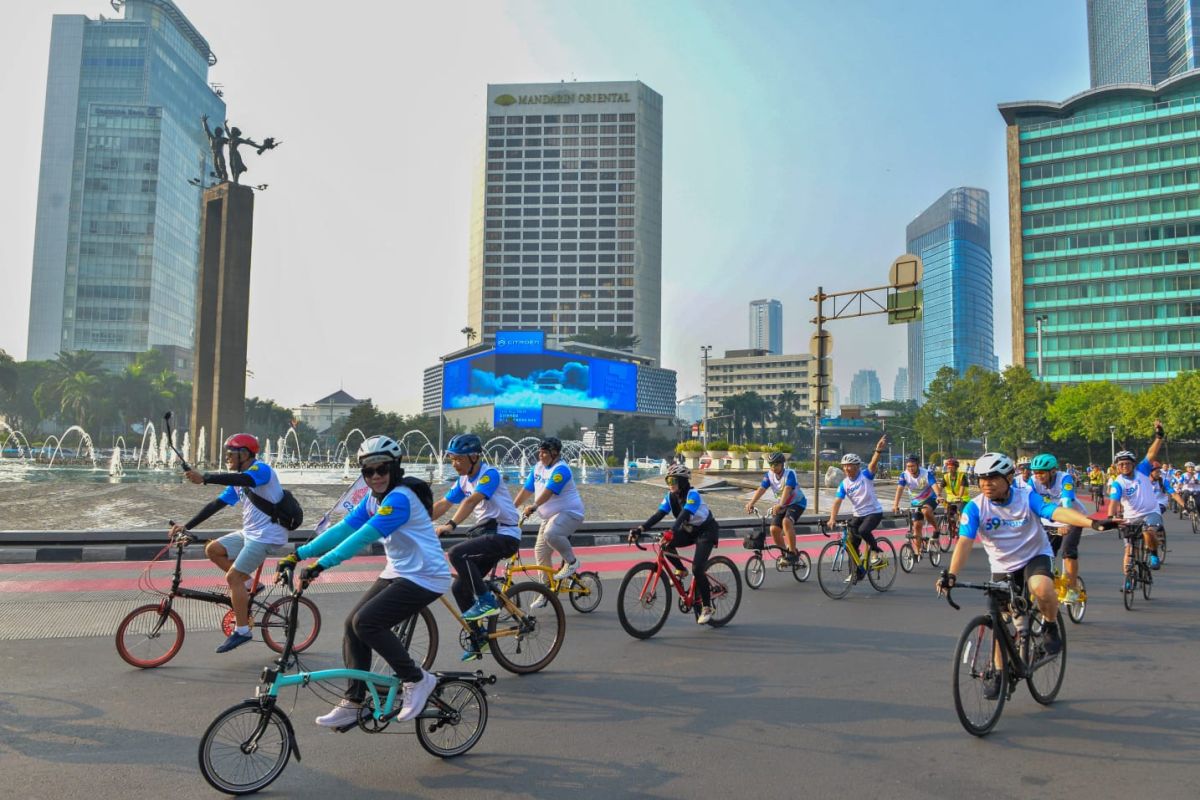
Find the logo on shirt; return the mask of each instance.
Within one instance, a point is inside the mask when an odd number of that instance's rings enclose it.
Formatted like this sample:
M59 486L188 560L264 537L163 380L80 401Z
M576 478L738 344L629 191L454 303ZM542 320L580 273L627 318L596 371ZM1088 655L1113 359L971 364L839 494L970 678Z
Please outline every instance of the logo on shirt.
M490 476L484 474L479 481L479 485L485 485L491 482Z
M1005 520L998 517L993 517L987 520L985 524L985 531L990 531L1004 527L1015 528L1019 528L1025 524L1026 518L1023 516L1017 519Z
M563 475L560 473L552 475L552 481L556 483L561 483L563 480Z
M387 516L391 514L393 510L391 506L380 506L376 514L383 516Z
M248 468L248 471L256 471L260 468L258 464L254 464Z

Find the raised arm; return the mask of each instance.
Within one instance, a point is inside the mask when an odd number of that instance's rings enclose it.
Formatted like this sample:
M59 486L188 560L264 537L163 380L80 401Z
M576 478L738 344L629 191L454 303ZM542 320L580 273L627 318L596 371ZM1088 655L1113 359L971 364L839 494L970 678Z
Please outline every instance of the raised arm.
M1146 456L1146 460L1151 461L1155 460L1164 442L1164 430L1160 421L1156 419L1154 423L1155 436L1150 445Z
M887 441L887 437L885 433L876 444L873 456L868 465L868 470L874 475L880 457L885 449Z

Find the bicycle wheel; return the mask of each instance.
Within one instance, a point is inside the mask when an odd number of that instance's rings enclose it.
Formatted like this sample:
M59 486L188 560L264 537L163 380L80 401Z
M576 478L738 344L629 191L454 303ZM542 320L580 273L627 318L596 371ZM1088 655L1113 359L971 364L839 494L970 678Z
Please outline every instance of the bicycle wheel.
M950 530L954 525L948 524L939 537L938 545L941 552L945 553L950 552L953 548L958 535L956 530Z
M1161 529L1158 533L1160 539L1154 553L1158 556L1160 566L1165 564L1167 556L1167 532Z
M121 622L116 633L116 646L119 656L130 665L144 669L157 667L169 661L179 652L186 634L181 617L173 609L167 610L160 604L149 604L134 609Z
M1076 582L1079 598L1076 602L1067 606L1068 610L1068 617L1073 623L1077 624L1082 622L1086 613L1086 591L1084 579L1082 577L1076 576Z
M961 724L972 735L983 736L991 730L999 719L1007 696L1007 654L997 644L991 618L985 614L973 619L964 630L956 646L953 679L955 709Z
M941 565L942 553L938 546L935 546L929 542L926 547L926 551L929 557L929 563L935 568Z
M1141 587L1143 598L1147 600L1151 599L1153 579L1148 567L1142 566L1142 574L1139 580Z
M211 723L202 738L199 749L199 765L204 778L215 790L236 795L249 794L265 788L278 777L286 766L294 747L294 734L286 715L274 705L265 710L257 700L247 700L224 711ZM249 743L261 726L262 731L253 744Z
M553 660L561 647L566 628L565 613L556 595L540 582L529 581L515 584L502 595L499 614L488 618L488 635L492 653L502 667L516 674L527 674L541 670ZM535 610L530 607L538 596L546 599L547 605ZM512 609L503 601L505 596Z
M1036 620L1031 628L1031 651L1030 655L1031 671L1027 678L1027 684L1031 694L1038 703L1047 705L1053 702L1061 688L1065 675L1067 651L1067 640L1061 612L1057 615L1057 623L1062 643L1062 650L1054 656L1047 656L1044 651L1044 626L1040 613L1035 611Z
M766 568L763 560L760 555L755 554L748 559L744 566L746 582L749 587L756 590L762 586L765 580Z
M705 574L709 580L711 600L714 613L708 624L713 627L721 627L729 623L736 613L740 605L741 595L741 580L739 572L731 560L723 556L717 556L709 559L705 569Z
M880 567L867 569L867 575L873 587L880 592L887 591L893 583L898 572L895 548L888 539L880 538L877 542L881 550L879 556L884 562Z
M488 718L488 704L483 690L471 682L455 679L442 682L435 688L426 708L438 709L438 718L419 718L415 720L417 738L423 748L431 754L443 758L458 756L470 750L482 737Z
M595 610L601 602L603 591L602 583L598 573L591 571L584 571L573 576L567 589L569 602L575 610L581 613L589 613Z
M293 597L287 596L275 601L265 608L258 623L265 642L275 652L282 653L286 644L288 623ZM297 612L297 627L293 647L294 652L302 652L312 645L319 634L321 626L320 612L314 603L306 597L300 597Z
M811 574L812 565L811 558L803 551L799 551L796 564L792 568L792 574L795 580L799 582L805 582Z
M853 574L856 567L852 560L839 541L833 541L826 544L820 552L818 557L817 572L818 582L823 592L832 599L840 599L846 596L853 586L853 581L848 580Z
M625 631L634 638L645 639L657 633L665 623L671 608L671 585L667 577L657 575L657 564L653 562L642 562L631 568L622 579L618 597L618 618Z
M1200 533L1200 513L1193 511L1190 515L1192 531L1194 535Z
M1124 582L1122 589L1124 607L1128 610L1132 610L1134 602L1134 593L1137 587L1136 569L1127 569L1125 573Z
M391 629L415 663L419 664L425 670L431 670L436 657L439 641L438 627L432 613L427 606L395 626ZM389 664L378 653L373 653L372 661L369 671L389 676L395 675Z
M911 573L915 565L915 553L911 545L907 542L901 547L899 556L900 560L900 565L905 573Z

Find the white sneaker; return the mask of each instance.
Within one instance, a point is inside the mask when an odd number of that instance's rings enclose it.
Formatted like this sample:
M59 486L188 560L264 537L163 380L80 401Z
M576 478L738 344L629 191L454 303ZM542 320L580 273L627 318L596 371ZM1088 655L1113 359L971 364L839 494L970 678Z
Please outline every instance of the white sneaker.
M701 611L701 612L697 618L697 624L704 625L710 622L714 614L714 609L708 606L704 606Z
M555 580L563 580L569 578L578 572L579 563L578 560L570 563L564 563L563 567L553 575Z
M423 711L430 695L437 685L437 676L422 670L423 677L420 681L402 683L402 689L403 693L401 710L397 716L397 721L407 721L415 718Z
M323 727L336 728L356 723L361 709L359 704L344 699L328 713L315 719L316 724Z
M548 600L547 596L539 594L530 604L530 609L540 609L548 605Z

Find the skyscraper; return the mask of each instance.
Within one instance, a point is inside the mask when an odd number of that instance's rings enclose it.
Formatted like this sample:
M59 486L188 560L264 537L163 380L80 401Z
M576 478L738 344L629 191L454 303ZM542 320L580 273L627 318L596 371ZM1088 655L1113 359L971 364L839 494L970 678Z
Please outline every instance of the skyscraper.
M875 370L859 370L852 378L850 397L850 404L867 406L880 402L882 398L881 385Z
M759 299L750 302L749 327L749 349L759 349L766 350L773 355L782 355L782 303L775 299Z
M28 359L49 359L59 352L85 349L97 352L107 367L118 368L149 347L162 346L179 357L191 351L198 263L201 189L188 183L189 178L207 178L211 169L209 146L199 118L207 113L215 126L224 124L225 104L207 84L208 68L217 62L207 42L171 0L125 0L123 19L89 19L80 15L53 16L36 219L28 347ZM175 363L177 369L190 377L190 364Z
M909 373L908 369L904 367L899 367L893 386L893 400L900 402L906 402L911 399L909 380Z
M1087 7L1090 71L1092 88L1125 83L1153 85L1200 66L1198 55L1200 51L1200 0L1088 0Z
M997 368L993 336L992 273L988 193L984 189L956 188L946 193L908 225L906 232L907 251L923 259L923 319L909 324L909 383L911 396L919 400L941 366L950 366L961 374L971 365L993 370Z
M468 323L487 342L500 330L543 330L551 337L564 338L593 329L640 338L634 352L657 359L660 354L661 280L662 97L641 82L506 84L487 86L486 160L478 183L482 198L476 205L469 269Z

